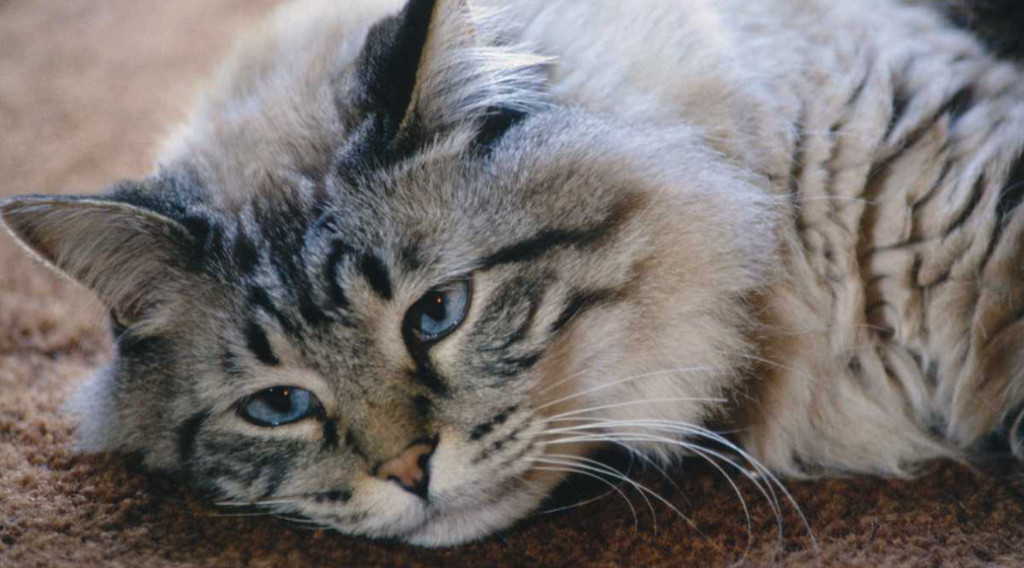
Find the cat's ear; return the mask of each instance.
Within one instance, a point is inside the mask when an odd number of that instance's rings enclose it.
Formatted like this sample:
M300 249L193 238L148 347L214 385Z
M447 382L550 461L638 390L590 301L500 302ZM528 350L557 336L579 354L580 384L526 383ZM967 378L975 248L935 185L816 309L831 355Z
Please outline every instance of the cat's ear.
M0 219L17 240L50 266L78 281L95 292L110 309L115 320L122 325L130 325L138 319L147 302L170 282L177 281L187 268L187 250L192 238L182 225L160 214L112 199L98 196L19 196L0 200Z
M428 138L456 124L473 121L483 128L494 128L546 105L542 68L549 60L503 42L500 12L485 14L468 0L411 0L399 14L378 24L369 32L359 65L365 96L371 110L380 114L388 124L386 128L394 146L404 144L411 138Z

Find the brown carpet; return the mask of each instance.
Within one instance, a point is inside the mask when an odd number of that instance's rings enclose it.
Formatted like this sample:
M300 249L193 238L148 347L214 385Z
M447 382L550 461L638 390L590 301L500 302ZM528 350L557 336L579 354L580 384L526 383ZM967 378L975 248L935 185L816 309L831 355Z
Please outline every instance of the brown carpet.
M627 501L613 494L572 510L534 516L500 537L456 549L422 550L392 543L370 542L297 526L266 516L229 516L170 483L134 472L116 456L75 457L70 448L70 428L57 412L62 401L94 366L109 358L110 345L100 307L85 292L28 260L5 235L0 238L0 567L187 566L310 566L579 567L727 566L743 557L749 538L742 507L729 484L709 466L689 462L673 470L678 489L651 472L637 477L663 495L692 520L692 527L661 503L653 503L653 514L638 493L626 491L637 511L638 527ZM227 48L233 33L265 12L274 3L268 0L178 0L171 2L108 0L87 2L0 0L0 196L23 192L82 192L98 190L114 179L146 175L160 136L182 116L187 100ZM781 541L769 503L748 483L739 486L751 507L753 541L745 565L896 567L913 566L1024 566L1024 478L1003 463L978 472L939 463L915 481L897 481L863 478L787 484L817 537L817 551L792 506L784 503ZM564 489L555 507L600 494L601 489L579 481Z

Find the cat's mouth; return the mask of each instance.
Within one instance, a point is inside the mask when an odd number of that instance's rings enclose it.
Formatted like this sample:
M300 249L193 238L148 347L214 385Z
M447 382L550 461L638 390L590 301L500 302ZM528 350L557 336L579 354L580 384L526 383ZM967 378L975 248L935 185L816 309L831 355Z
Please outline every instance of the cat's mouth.
M498 459L484 472L476 472L472 479L461 476L466 470L465 464L452 463L431 473L432 477L440 483L423 498L417 498L407 515L402 515L406 523L392 537L414 544L428 546L448 546L478 539L508 527L534 510L565 477L565 473L546 466L542 458L546 453L543 444L536 444L534 439L520 448L511 450L503 459ZM444 464L444 449L439 447L439 464Z
M493 487L486 499L438 499L422 502L424 514L422 521L404 531L396 537L411 544L425 546L451 546L482 538L496 531L507 528L534 509L548 494L549 488L530 480L531 469L526 474L509 477Z

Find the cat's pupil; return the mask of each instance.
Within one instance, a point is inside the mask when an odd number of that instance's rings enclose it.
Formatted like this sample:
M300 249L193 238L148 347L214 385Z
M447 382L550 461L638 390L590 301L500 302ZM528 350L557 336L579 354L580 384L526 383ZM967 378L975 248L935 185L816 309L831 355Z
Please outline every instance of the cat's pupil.
M432 292L427 296L423 312L424 316L433 321L429 323L436 323L445 320L447 313L447 305L446 296L440 292Z
M275 412L286 413L292 410L294 402L290 389L286 388L271 388L266 391L264 398L267 403Z

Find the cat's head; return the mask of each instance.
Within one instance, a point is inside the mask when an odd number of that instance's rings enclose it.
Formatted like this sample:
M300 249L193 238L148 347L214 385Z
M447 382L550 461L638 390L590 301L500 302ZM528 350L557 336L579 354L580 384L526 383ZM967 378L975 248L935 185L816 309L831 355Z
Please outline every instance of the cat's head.
M464 0L416 1L374 26L350 25L336 2L295 6L278 20L288 24L244 48L152 178L118 185L102 196L13 198L2 202L2 218L13 234L40 258L91 288L109 306L117 343L117 360L93 378L74 403L84 448L138 453L149 467L178 473L229 502L259 504L348 532L434 545L462 542L507 526L536 507L592 443L580 438L591 420L653 416L699 423L742 366L731 356L743 350L741 297L758 283L772 235L757 188L683 129L633 128L556 104L543 93L543 61L502 45L501 34L482 26ZM640 437L636 445L659 446Z

